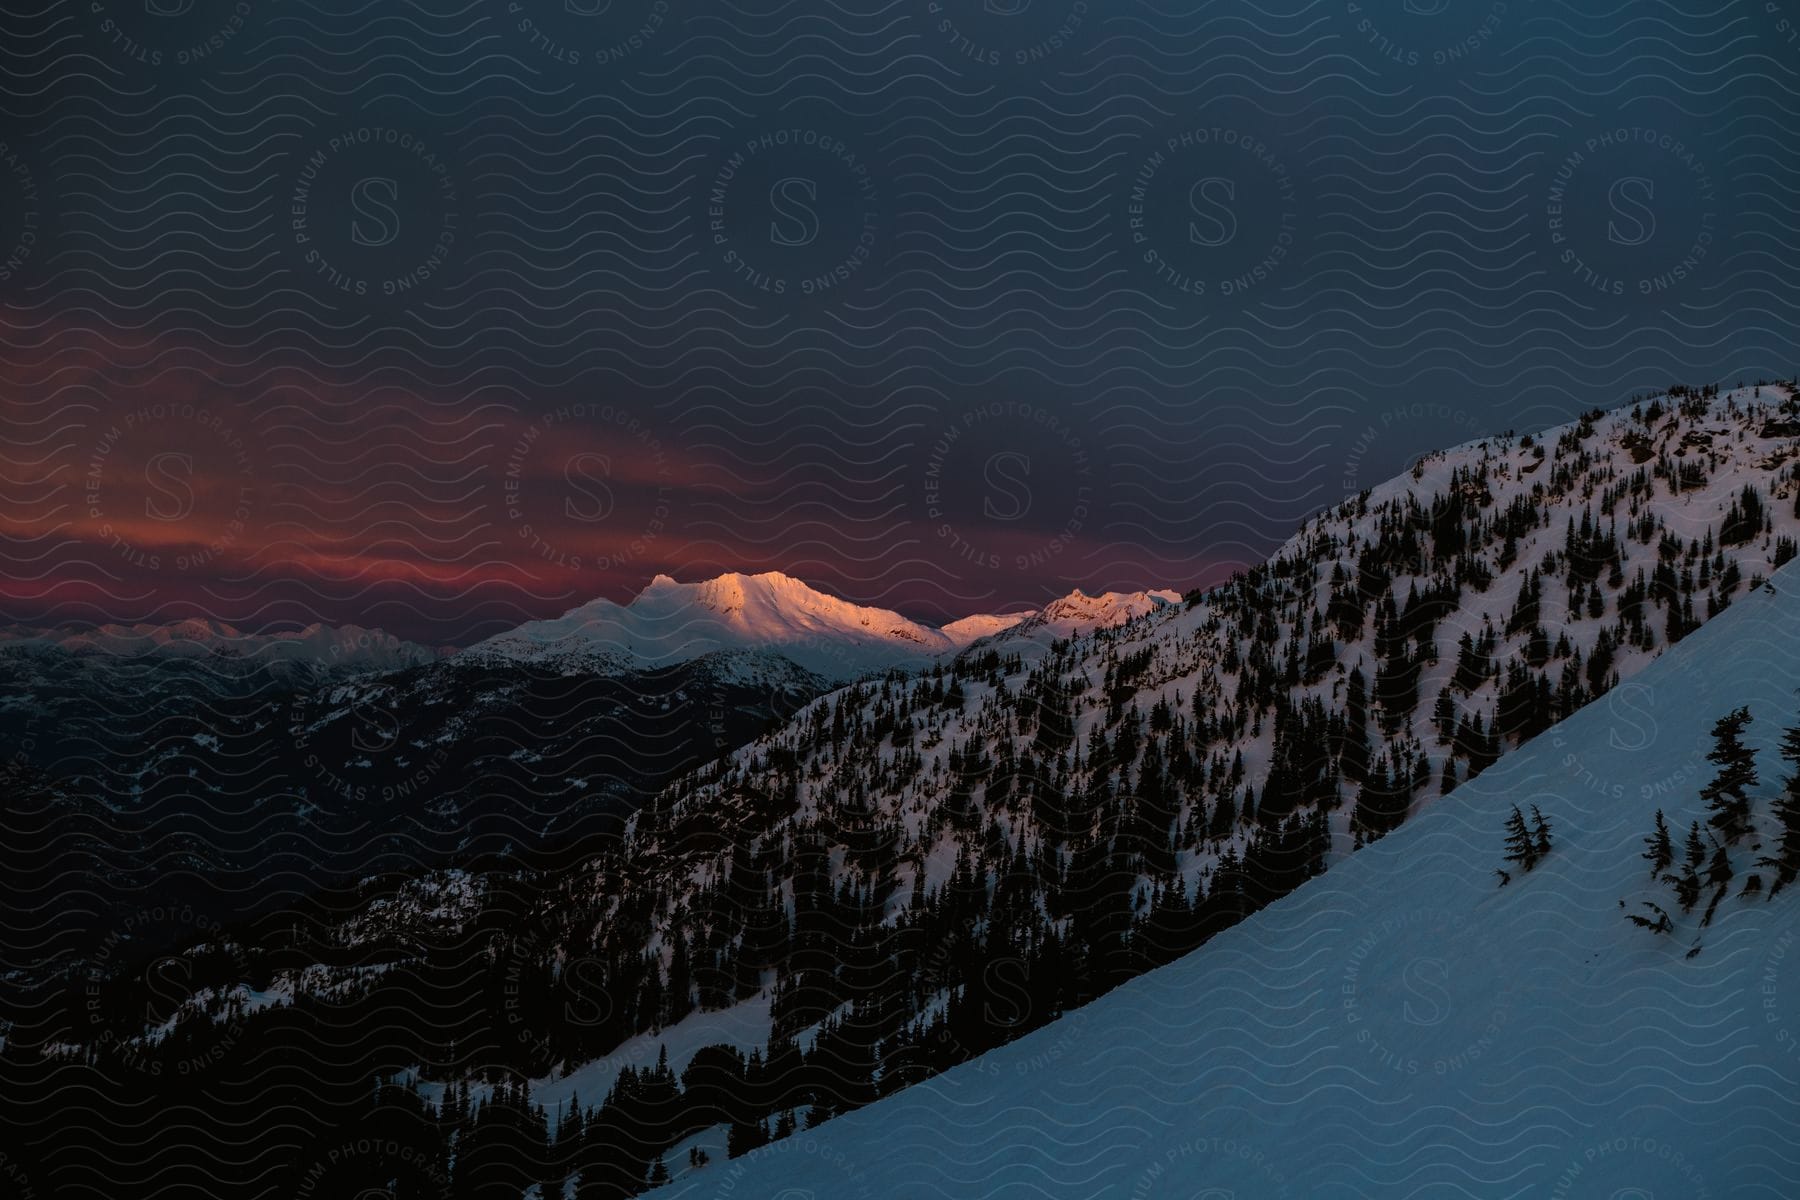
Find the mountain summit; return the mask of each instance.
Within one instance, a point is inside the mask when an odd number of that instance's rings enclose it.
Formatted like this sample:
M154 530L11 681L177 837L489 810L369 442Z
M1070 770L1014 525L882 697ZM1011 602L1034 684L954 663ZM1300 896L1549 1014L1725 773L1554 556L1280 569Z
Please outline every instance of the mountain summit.
M465 650L472 659L560 663L570 670L631 669L668 665L724 650L773 651L827 680L843 681L891 668L923 664L1009 630L1045 641L1115 624L1179 600L1175 592L1110 593L1090 598L1078 590L1040 610L969 616L936 628L883 608L859 605L821 591L782 572L733 573L686 584L660 573L628 605L597 599L553 619L528 622Z

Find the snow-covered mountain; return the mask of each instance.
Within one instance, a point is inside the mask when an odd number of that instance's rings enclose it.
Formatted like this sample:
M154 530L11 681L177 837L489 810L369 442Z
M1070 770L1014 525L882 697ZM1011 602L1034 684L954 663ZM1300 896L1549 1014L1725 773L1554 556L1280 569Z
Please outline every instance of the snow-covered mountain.
M1800 553L1800 404L1785 383L1728 391L1687 389L1532 435L1491 437L1426 458L1407 474L1319 514L1266 563L1205 594L1070 602L1070 618L1138 606L1122 623L1058 638L1055 615L1022 619L904 673L865 678L804 703L773 730L678 778L643 805L618 838L568 870L488 880L464 915L412 921L407 904L363 908L308 942L266 941L194 1013L227 1024L271 963L293 964L296 1008L313 989L336 1005L353 978L331 964L353 927L360 954L389 946L381 974L358 962L353 989L368 1013L420 1012L418 969L433 963L431 1020L395 1031L381 1061L406 1053L461 1131L472 1080L529 1079L539 1095L586 1102L599 1130L637 1121L631 1142L580 1135L532 1180L580 1172L588 1190L638 1191L665 1150L673 1172L689 1148L704 1187L721 1189L749 1168L716 1160L851 1112L1051 1025L1068 1038L1124 984L1312 895L1343 889L1379 913L1368 864L1386 864L1383 887L1443 868L1459 874L1451 899L1494 888L1500 830L1484 830L1450 862L1433 839L1395 831L1443 828L1497 784L1513 755L1557 753L1560 776L1533 799L1569 838L1590 810L1561 804L1573 788L1609 797L1647 785L1672 812L1698 794L1700 765L1667 764L1649 785L1607 775L1593 739L1557 741L1603 708L1615 714L1614 743L1655 764L1663 735L1639 722L1647 669L1720 616L1780 622L1764 608L1763 583ZM728 588L670 605L677 618L723 629L754 602ZM1426 1036L1419 1055L1383 1050L1359 1070L1423 1075L1442 1050ZM566 660L526 647L495 659L496 679L527 665L554 683ZM1208 1044L1213 1063L1253 1072L1256 1046ZM529 1122L523 1088L480 1083L478 1092ZM891 647L891 625L851 623L860 648ZM1324 1002L1312 993L1261 1018L1288 1025ZM1392 1123L1411 1098L1376 1089L1370 1112ZM1476 907L1506 906L1540 886L1534 873ZM1358 977L1374 994L1410 974L1391 965ZM1623 920L1637 894L1585 899ZM1446 1182L1437 1167L1396 1177L1396 1188ZM488 669L482 656L459 656L426 671ZM1385 1139L1381 1170L1407 1159L1409 1143ZM773 1143L771 1162L808 1153L800 1139ZM1292 961L1330 952L1316 929ZM1280 1061L1302 1074L1316 1038ZM846 630L824 617L793 640ZM1070 1185L1103 1178L1060 1165ZM1037 1040L1039 1059L1074 1052ZM672 1061L636 1057L665 1042Z
M1773 802L1799 765L1778 756L1783 728L1800 725L1800 568L1788 567L1640 674L1623 697L1578 712L1403 828L1183 958L982 1057L790 1140L697 1171L671 1153L669 1200L716 1196L995 1196L1019 1192L1048 1200L1141 1200L1145 1197L1345 1197L1715 1198L1800 1195L1792 1132L1799 1127L1800 888L1768 896L1775 875L1758 858L1777 853ZM1754 831L1730 850L1737 874L1705 930L1699 905L1659 937L1625 919L1647 897L1675 910L1668 888L1653 881L1642 854L1659 810L1678 831L1708 817L1697 791L1711 776L1712 722L1738 706L1749 706L1762 783L1751 790ZM1537 805L1553 831L1550 854L1500 887L1504 830L1513 808Z
M776 652L816 675L841 682L897 667L915 667L1010 631L1049 640L1116 624L1180 597L1174 592L1084 595L1079 590L1037 611L972 615L934 628L885 609L859 605L822 592L781 572L731 573L700 582L682 583L660 574L627 605L597 599L554 619L532 621L470 647L463 656L475 660L557 664L569 671L640 669L689 660L725 649L756 649Z
M869 1096L997 1046L1200 944L1351 857L1637 673L1796 557L1800 526L1800 407L1787 386L1684 391L1533 435L1488 438L1426 458L1407 474L1318 516L1263 566L1214 591L1061 644L1028 667L970 654L910 679L861 682L812 703L783 728L677 783L636 817L622 847L557 888L540 917L565 929L558 951L614 961L634 942L653 950L651 976L615 971L610 986L660 999L644 1030L713 1006L731 1013L773 987L766 1065L804 1034L808 1067L832 1081L808 1100L816 1120ZM730 981L670 998L663 973L680 955ZM892 941L879 984L857 963Z
M1181 604L1183 597L1179 591L1164 589L1128 593L1110 592L1091 597L1077 589L1069 595L1058 599L987 637L979 646L983 649L996 649L1003 653L1020 653L1029 664L1052 649L1056 642L1119 626Z

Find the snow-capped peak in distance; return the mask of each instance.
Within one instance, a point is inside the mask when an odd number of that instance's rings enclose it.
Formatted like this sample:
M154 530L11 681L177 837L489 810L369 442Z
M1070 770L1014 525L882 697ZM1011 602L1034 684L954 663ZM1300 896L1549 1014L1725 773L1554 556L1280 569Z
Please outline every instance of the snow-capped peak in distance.
M895 667L919 664L1010 631L1056 638L1115 624L1180 599L1177 593L1165 591L1087 597L1078 590L1040 610L971 615L935 628L887 609L861 605L821 591L782 572L733 573L686 584L660 573L625 606L603 598L588 602L555 619L533 621L479 643L463 653L476 660L559 661L571 669L655 667L685 661L722 650L756 648L772 650L826 679L844 680Z
M1059 637L1069 637L1096 629L1112 627L1180 604L1183 598L1181 592L1165 589L1128 593L1108 592L1095 596L1086 595L1078 588L1066 596L1053 601L1037 613L1029 615L1016 632L1044 628Z
M310 665L328 669L395 670L436 660L444 651L406 641L384 631L353 625L331 626L315 623L298 630L248 634L225 622L195 616L167 623L104 624L88 629L11 626L0 630L0 649L54 649L74 654L100 654L132 658L148 656L197 659L223 657L267 664Z

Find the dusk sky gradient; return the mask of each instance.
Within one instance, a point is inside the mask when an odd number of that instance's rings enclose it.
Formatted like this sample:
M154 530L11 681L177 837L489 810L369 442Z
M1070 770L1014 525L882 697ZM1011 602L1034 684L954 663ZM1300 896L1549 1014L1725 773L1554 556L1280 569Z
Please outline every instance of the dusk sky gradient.
M460 642L600 596L625 600L654 576L780 569L839 594L932 621L1037 603L1070 590L1204 585L1262 558L1305 517L1437 448L1501 430L1551 424L1657 387L1793 374L1800 53L1788 16L1760 0L1700 6L1388 1L1099 5L1072 0L684 5L669 0L391 5L140 0L6 17L0 169L0 622L160 620L205 613L252 628L355 621L431 642Z

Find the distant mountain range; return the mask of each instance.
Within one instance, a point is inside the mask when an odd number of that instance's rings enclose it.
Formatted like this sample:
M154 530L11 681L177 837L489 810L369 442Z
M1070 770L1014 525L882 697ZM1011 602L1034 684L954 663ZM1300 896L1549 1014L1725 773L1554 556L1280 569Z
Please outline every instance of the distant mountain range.
M841 682L890 669L917 666L1010 632L1022 640L1045 641L1119 623L1180 599L1179 592L1157 591L1087 597L1079 590L1039 610L972 615L936 628L884 609L858 605L819 591L781 572L754 574L729 573L703 582L683 584L661 573L626 606L598 599L551 620L534 621L470 647L463 655L477 660L552 663L571 670L659 667L727 649L766 649L825 679Z
M1051 1194L1141 1195L1143 1088L1108 1099L1071 1072L1101 1054L1126 1075L1166 1061L1161 1025L1133 1019L1133 1007L1174 987L1169 1009L1200 1032L1156 1123L1160 1162L1182 1188L1280 1196L1260 1167L1202 1172L1162 1135L1205 1109L1207 1138L1238 1147L1253 1130L1216 1112L1299 1106L1323 1123L1368 1086L1359 1137L1425 1146L1446 1092L1410 1088L1454 1067L1516 1093L1491 1116L1516 1130L1476 1165L1502 1190L1557 1178L1523 1120L1578 1086L1594 1103L1581 1139L1556 1129L1558 1162L1615 1133L1599 1082L1671 1048L1629 1024L1667 993L1720 1012L1779 928L1736 902L1778 836L1765 788L1750 836L1690 862L1727 915L1715 933L1688 903L1674 925L1735 990L1674 990L1688 960L1625 919L1670 896L1638 858L1656 807L1693 821L1708 768L1694 729L1754 701L1763 747L1795 714L1780 710L1800 531L1800 401L1789 384L1685 389L1530 435L1500 434L1446 450L1312 518L1266 562L1205 593L1082 596L933 629L766 574L683 585L662 577L628 606L600 603L401 670L325 674L256 714L226 703L185 714L120 682L158 754L139 791L108 781L109 818L159 799L272 824L297 868L333 821L361 839L332 862L365 863L373 844L389 879L351 878L332 905L246 923L182 953L187 993L146 1004L128 985L108 1004L106 1033L53 1016L5 1041L104 1076L111 1058L256 1064L277 1051L333 1070L346 1098L389 1080L378 1107L412 1130L411 1154L468 1188L618 1198L672 1179L687 1194L818 1187L891 1192L907 1185L879 1155L896 1118L958 1145L939 1174L1016 1142ZM1721 1136L1740 1145L1768 1087L1742 1087L1704 1039L1650 1072L1737 1107ZM1339 929L1376 940L1379 967L1353 977L1381 1018L1371 1050L1343 1018L1338 976L1316 982ZM1558 841L1543 867L1495 882L1505 848L1496 820L1512 805L1540 805ZM1219 1071L1253 1084L1278 1059L1212 1028L1222 1015L1279 1041L1283 1098L1204 1105ZM1403 1151L1367 1164L1375 1191L1445 1174L1442 1153ZM1473 1008L1422 1034L1394 991L1400 978ZM118 733L121 698L79 691L51 722L61 740L85 718ZM55 870L65 842L12 838L0 878ZM1284 1142L1268 1152L1317 1194L1328 1146ZM1538 1019L1573 988L1598 999L1554 1037ZM1282 960L1245 966L1245 921L1260 918ZM1481 1006L1502 989L1522 1002L1491 1041ZM831 1134L785 1137L880 1103L842 1126L844 1153L816 1154ZM1608 1165L1568 1194L1646 1186ZM584 853L552 863L520 847L561 838ZM1421 913L1425 976L1401 954ZM387 1160L345 1181L348 1192L392 1178ZM574 812L604 818L606 837L582 840ZM1058 1097L1009 1085L1041 1070ZM1214 939L1227 977L1207 1002ZM92 655L38 649L32 661L68 664ZM486 869L427 872L460 853ZM1521 1091L1513 1047L1540 1073ZM62 774L73 807L93 779ZM1117 990L1177 959L1175 974ZM1017 1112L1025 1132L983 1129ZM1541 1076L1572 1062L1582 1079Z
M88 903L101 910L150 893L233 912L299 896L330 881L504 854L527 862L539 850L555 857L608 833L669 778L732 749L813 698L858 677L927 666L979 644L1029 656L1066 637L1172 604L1175 592L1066 596L1040 610L970 617L939 629L831 596L780 573L733 574L686 585L660 575L628 605L596 600L553 620L535 621L462 650L422 646L355 625L256 634L206 619L81 629L12 627L0 631L0 761L33 764L80 801L66 811L86 811L68 859Z
M455 657L464 663L540 665L569 672L620 673L672 666L724 651L767 651L826 681L843 682L868 674L925 664L990 638L1041 645L1128 620L1181 601L1181 593L1169 589L1088 596L1079 589L1038 609L968 616L935 628L889 610L845 601L780 572L732 573L685 585L661 573L627 605L597 598L553 619L533 620L461 650L410 643L377 629L314 624L297 631L249 634L221 621L195 617L164 624L0 628L0 660L41 651L139 660L173 657L260 666L307 666L330 674L394 672Z

